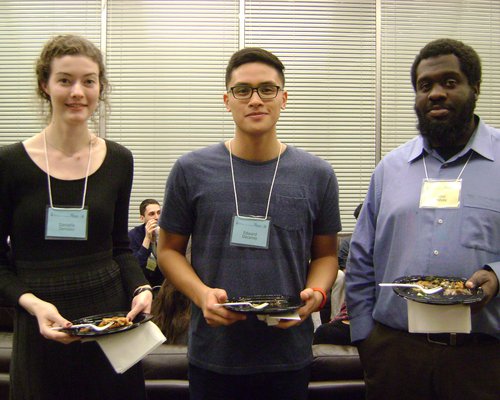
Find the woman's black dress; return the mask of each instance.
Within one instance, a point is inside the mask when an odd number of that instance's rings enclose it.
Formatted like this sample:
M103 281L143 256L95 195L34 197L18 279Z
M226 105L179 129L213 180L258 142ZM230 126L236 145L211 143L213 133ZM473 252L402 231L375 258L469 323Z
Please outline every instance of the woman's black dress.
M133 172L133 160L130 151L113 142L106 141L107 153L102 166L89 178L85 205L88 209L88 240L45 240L45 215L49 201L47 175L31 159L21 143L3 147L0 151L0 294L15 305L23 293L29 292L55 305L63 317L71 320L89 315L130 309L131 294L136 287L147 283L128 246L128 211ZM11 387L11 400L44 399L145 399L144 382L141 365L137 364L123 375L116 374L98 345L94 341L65 345L43 338L40 334L36 318L30 315L22 307L17 307L14 325L14 343L10 369ZM67 181L51 178L52 194L54 206L81 206L85 179ZM7 261L7 235L11 238L12 264Z

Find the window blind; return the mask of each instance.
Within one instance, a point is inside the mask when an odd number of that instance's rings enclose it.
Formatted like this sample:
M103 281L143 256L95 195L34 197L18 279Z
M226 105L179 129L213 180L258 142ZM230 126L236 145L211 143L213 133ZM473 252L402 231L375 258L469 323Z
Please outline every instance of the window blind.
M173 164L179 156L189 151L221 141L232 136L233 130L232 120L223 103L225 66L231 55L238 47L238 23L239 1L149 1L125 0L121 1L108 1L107 62L110 80L114 88L111 97L111 113L107 122L107 137L124 145L133 152L135 161L135 174L131 203L129 224L138 225L139 205L144 198L155 198L162 202L166 179Z
M245 11L245 45L263 47L278 55L285 65L286 85L289 94L287 108L281 115L278 125L278 136L285 142L304 149L325 159L333 166L339 182L340 202L343 231L352 232L355 222L353 211L364 198L375 163L376 46L375 1L261 1L247 0Z
M500 128L500 2L496 0L442 0L438 2L417 0L409 1L383 0L382 5L382 27L381 31L382 55L382 139L381 146L383 155L418 134L416 127L416 117L413 110L414 93L410 78L410 71L414 58L423 46L432 40L444 37L460 40L473 47L482 59L482 78L481 91L475 112L487 123Z
M47 39L59 33L74 33L83 35L104 49L111 87L111 114L101 116L102 133L131 149L135 158L135 175L131 203L130 226L138 224L138 202L147 197L163 198L164 184L173 163L183 153L232 137L234 128L233 122L222 101L225 67L232 53L242 46L264 47L279 56L285 64L289 101L278 125L278 136L285 142L305 149L327 160L335 170L340 184L340 203L344 233L352 232L355 222L351 212L364 197L378 153L384 154L416 135L410 68L416 53L430 40L446 36L462 40L477 49L483 63L483 81L476 112L488 123L500 128L500 2L493 0L398 1L394 0L312 0L308 1L200 0L2 0L0 4L0 146L27 138L45 126L35 92L34 63Z
M41 0L31 1L1 0L0 5L0 146L23 140L39 132L46 124L42 113L41 104L36 94L35 64L46 41L57 34L70 33L81 34L99 46L101 17L99 1L83 1L73 0L45 1Z

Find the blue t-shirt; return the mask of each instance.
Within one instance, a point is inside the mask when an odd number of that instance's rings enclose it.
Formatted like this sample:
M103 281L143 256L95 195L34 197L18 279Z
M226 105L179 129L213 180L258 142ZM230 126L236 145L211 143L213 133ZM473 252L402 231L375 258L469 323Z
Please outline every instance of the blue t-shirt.
M236 210L229 155L223 142L182 156L175 164L168 179L165 193L164 208L159 224L164 230L183 235L192 235L192 265L201 280L209 286L226 289L229 297L249 295L278 294L297 296L305 286L311 253L313 235L334 234L341 230L338 202L338 184L332 168L328 163L315 156L291 146L282 154L272 194L269 211L270 227L269 249L230 246L231 223ZM194 365L220 373L241 374L300 369L312 361L311 347L313 330L310 319L299 326L286 330L269 327L254 316L230 326L213 328L207 325L199 308L194 307L190 326L189 359ZM240 214L264 216L277 159L261 163L243 160L233 156L234 169Z

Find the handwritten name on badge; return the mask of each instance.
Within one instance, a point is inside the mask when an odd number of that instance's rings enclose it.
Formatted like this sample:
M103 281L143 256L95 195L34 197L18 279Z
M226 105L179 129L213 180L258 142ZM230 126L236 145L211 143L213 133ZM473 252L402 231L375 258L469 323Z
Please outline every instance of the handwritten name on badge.
M88 209L66 209L47 207L46 218L45 239L50 240L87 240L88 216Z
M253 247L267 249L269 244L269 239L270 219L235 216L233 218L233 222L231 227L230 246L249 247Z

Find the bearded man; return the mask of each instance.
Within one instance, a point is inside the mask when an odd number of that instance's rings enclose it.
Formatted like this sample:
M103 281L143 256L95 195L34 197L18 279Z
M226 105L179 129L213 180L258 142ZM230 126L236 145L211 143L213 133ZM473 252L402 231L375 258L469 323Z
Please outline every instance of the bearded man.
M470 46L456 40L440 39L429 43L418 54L412 67L412 81L415 92L415 107L420 135L386 155L376 168L351 241L346 278L346 296L351 325L351 339L358 347L365 374L367 399L497 399L500 392L500 303L498 295L500 264L500 131L485 124L473 111L480 92L481 64L478 55ZM407 302L390 288L382 288L377 284L412 275L466 277L465 287L472 289L482 287L485 298L471 306L471 333L442 332L438 333L409 333Z

